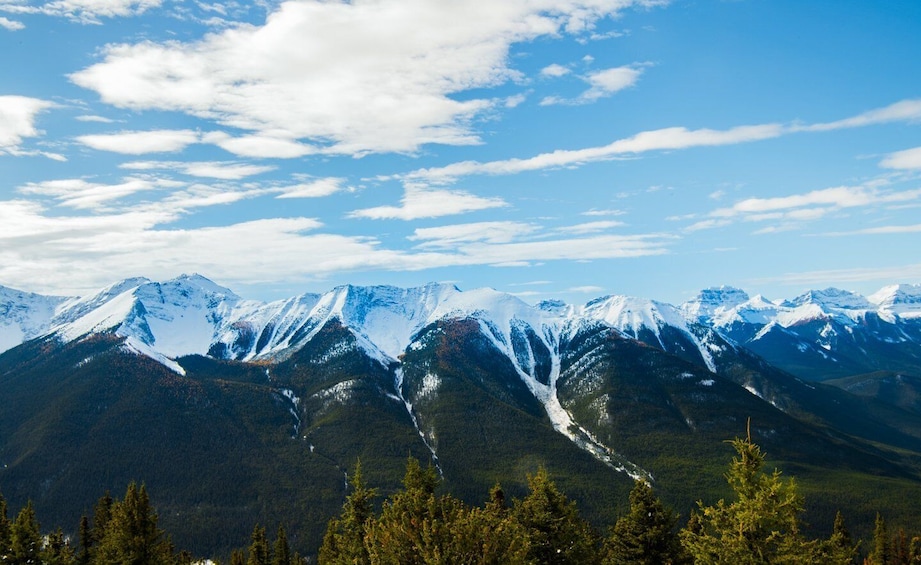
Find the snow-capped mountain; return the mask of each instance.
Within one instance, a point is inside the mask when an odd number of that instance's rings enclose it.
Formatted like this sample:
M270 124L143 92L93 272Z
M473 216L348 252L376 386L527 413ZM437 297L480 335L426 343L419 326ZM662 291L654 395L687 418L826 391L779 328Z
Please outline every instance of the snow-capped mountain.
M62 297L44 296L0 286L0 353L18 345L23 342L39 336L47 331L51 321L59 307L69 299Z
M452 285L432 284L414 288L341 286L323 294L308 294L271 302L249 301L199 275L185 275L161 283L142 278L126 279L88 297L76 299L45 297L0 287L0 352L32 338L52 335L66 343L95 333L110 333L125 338L125 346L183 373L176 359L194 354L241 361L281 361L305 346L330 320L336 320L353 333L362 349L385 366L397 362L421 329L442 319L472 319L522 373L547 384L549 363L562 338L598 324L717 372L720 351L740 345L781 367L812 381L881 369L921 368L921 285L891 285L868 297L837 289L810 291L791 300L773 301L730 287L710 288L678 307L658 301L617 295L599 298L578 306L551 300L532 307L516 297L490 289L463 291Z

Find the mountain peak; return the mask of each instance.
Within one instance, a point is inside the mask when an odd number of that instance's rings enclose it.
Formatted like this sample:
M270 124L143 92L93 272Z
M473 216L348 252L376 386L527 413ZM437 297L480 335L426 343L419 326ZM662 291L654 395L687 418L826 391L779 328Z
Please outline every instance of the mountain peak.
M730 286L719 286L701 290L695 298L681 305L680 310L691 319L704 320L709 320L750 300L749 295L743 290Z

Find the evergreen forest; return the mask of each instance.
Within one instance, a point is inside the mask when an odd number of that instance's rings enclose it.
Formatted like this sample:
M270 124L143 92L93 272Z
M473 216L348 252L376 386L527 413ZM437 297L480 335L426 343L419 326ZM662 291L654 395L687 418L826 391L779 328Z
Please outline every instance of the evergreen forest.
M629 497L629 510L602 532L582 518L575 502L562 493L544 467L528 476L528 493L524 498L508 500L500 484L493 487L481 506L472 506L439 489L440 479L435 466L423 467L417 459L409 457L401 489L377 505L378 492L364 483L360 461L349 476L350 488L340 514L329 521L321 546L306 557L291 548L284 525L279 525L271 540L265 526L255 525L249 538L228 556L195 556L173 546L169 533L158 527L158 517L144 485L130 484L121 500L106 494L97 501L91 516L83 516L73 536L62 529L43 530L30 501L11 520L5 499L0 495L0 563L19 565L180 565L229 563L233 565L356 564L431 565L554 564L565 565L755 565L768 564L813 565L921 565L921 532L890 529L879 513L871 539L857 540L851 536L841 513L836 514L829 537L811 537L804 533L804 497L799 493L795 479L765 468L765 453L749 437L730 441L736 453L724 475L733 496L710 503L700 501L688 517L681 518L658 499L648 481L637 479Z

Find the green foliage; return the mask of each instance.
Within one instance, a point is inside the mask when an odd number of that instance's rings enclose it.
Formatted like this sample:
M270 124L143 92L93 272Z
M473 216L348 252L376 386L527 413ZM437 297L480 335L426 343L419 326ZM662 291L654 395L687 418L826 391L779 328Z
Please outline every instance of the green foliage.
M365 486L359 460L350 479L352 491L347 497L339 518L334 518L330 521L319 552L319 563L324 564L344 564L363 565L371 562L364 542L364 538L369 521L374 519L372 501L377 493L376 489L370 489Z
M14 565L40 564L42 542L39 524L31 501L29 501L25 507L20 511L11 527L11 548L9 562Z
M579 516L575 502L570 500L558 490L545 468L541 467L535 474L528 477L530 493L524 499L515 501L513 512L515 517L526 528L530 540L529 557L539 564L549 563L560 564L587 564L597 562L599 557L598 544L598 537L590 525Z
M286 532L283 526L280 526L276 535L276 539L273 548L272 565L292 565L292 558L290 549L287 538Z
M699 505L700 513L694 516L686 529L681 532L682 542L697 564L705 565L732 565L787 564L791 565L849 563L853 554L830 541L807 540L801 535L799 517L803 510L803 499L797 492L794 480L782 480L778 469L769 475L762 472L765 457L760 448L749 439L734 439L732 444L739 456L732 461L726 477L736 499L732 502L720 501L714 506Z
M637 480L630 494L630 513L618 519L605 543L604 565L677 565L691 562L683 548L676 532L677 516L656 498L649 484L642 480Z
M11 524L7 515L7 504L5 499L0 493L0 560L7 558L11 551Z
M155 565L173 561L173 548L166 535L157 525L158 518L150 503L145 485L138 487L134 482L128 486L124 499L116 502L112 505L110 518L106 521L102 535L98 542L96 561L116 565Z
M269 565L269 552L265 529L256 525L251 535L251 543L249 547L249 556L247 561L247 565Z

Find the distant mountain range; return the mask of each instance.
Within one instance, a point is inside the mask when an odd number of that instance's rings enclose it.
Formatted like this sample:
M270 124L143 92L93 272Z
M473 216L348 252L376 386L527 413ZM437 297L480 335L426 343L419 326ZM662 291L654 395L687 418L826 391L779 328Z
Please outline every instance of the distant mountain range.
M796 474L811 494L811 523L828 525L838 505L850 510L859 529L873 522L863 498L869 494L897 516L908 516L921 490L921 311L921 285L890 286L868 297L832 288L776 303L729 287L708 289L681 306L625 296L606 296L578 306L550 300L532 306L511 295L488 289L462 291L452 285L432 284L415 288L345 286L268 303L246 300L200 275L160 282L130 278L83 298L48 297L0 287L0 491L15 504L30 498L53 523L73 524L107 488L116 491L132 480L145 480L179 546L219 552L244 542L253 523L286 522L304 551L315 551L327 519L336 513L344 495L343 475L360 457L370 482L395 489L408 453L433 462L454 494L478 503L498 479L514 494L523 490L526 474L545 464L596 523L613 523L634 477L649 480L686 516L695 499L721 495L726 439L743 433L750 417L754 436L785 469Z

